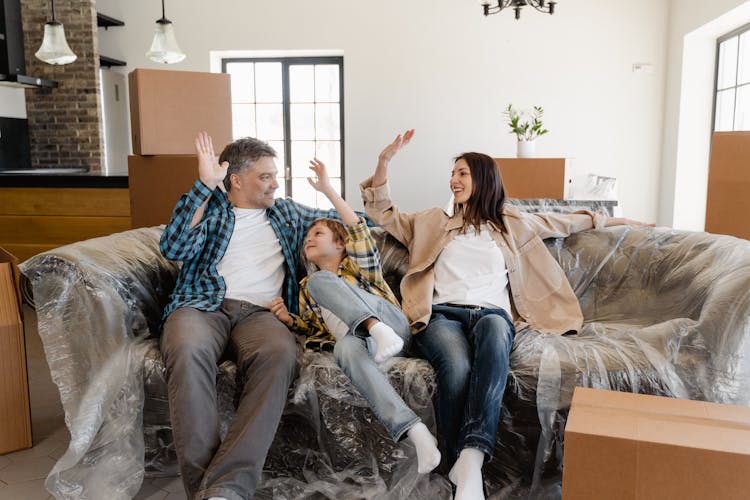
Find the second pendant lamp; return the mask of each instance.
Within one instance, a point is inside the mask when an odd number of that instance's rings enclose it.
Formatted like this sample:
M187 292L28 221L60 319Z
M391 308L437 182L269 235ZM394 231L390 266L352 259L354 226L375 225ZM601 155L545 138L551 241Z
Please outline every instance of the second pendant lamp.
M150 48L146 55L152 61L168 64L178 63L186 58L186 54L182 52L177 43L172 22L165 17L165 13L164 0L162 0L162 17L156 21L155 35Z

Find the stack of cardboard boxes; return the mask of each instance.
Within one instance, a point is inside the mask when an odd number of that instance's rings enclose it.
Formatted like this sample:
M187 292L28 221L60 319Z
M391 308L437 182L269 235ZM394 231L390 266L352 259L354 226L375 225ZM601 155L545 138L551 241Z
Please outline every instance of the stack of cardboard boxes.
M131 211L131 224L133 228L166 224L179 197L189 189L198 177L194 140L199 131L207 131L212 137L217 156L232 139L231 86L229 74L137 69L129 74L129 91L133 155L128 157L128 168Z

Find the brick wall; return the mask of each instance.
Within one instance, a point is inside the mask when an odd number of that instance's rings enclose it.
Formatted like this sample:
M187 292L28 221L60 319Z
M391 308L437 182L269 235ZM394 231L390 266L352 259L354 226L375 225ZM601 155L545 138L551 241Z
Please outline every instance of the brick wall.
M96 0L59 0L55 2L56 19L63 23L68 44L78 57L73 63L63 66L46 64L33 56L41 44L45 22L51 19L50 1L46 0L22 0L22 13L27 74L57 81L60 87L52 89L26 89L26 104L29 123L32 167L86 167L91 171L101 171L104 159L103 139L100 100L99 68L98 59L99 55L96 20Z

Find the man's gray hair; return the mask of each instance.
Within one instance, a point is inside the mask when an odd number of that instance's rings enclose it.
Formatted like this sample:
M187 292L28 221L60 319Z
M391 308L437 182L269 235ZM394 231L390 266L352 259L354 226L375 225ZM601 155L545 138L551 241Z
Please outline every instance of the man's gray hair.
M254 162L263 157L276 157L276 151L269 145L265 142L255 138L249 137L245 137L234 141L226 146L220 155L218 163L229 162L227 173L223 181L225 187L228 193L231 186L230 178L231 174L236 174L247 168L251 167Z

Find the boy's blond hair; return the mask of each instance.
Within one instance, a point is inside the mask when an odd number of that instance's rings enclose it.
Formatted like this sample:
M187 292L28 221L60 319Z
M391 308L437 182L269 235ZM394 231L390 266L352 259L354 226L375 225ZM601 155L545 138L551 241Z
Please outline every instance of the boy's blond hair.
M308 233L317 225L321 224L325 226L330 229L333 234L334 240L336 243L340 243L344 245L346 241L347 233L346 229L341 221L335 219L327 218L319 218L314 220L310 226L309 225Z

